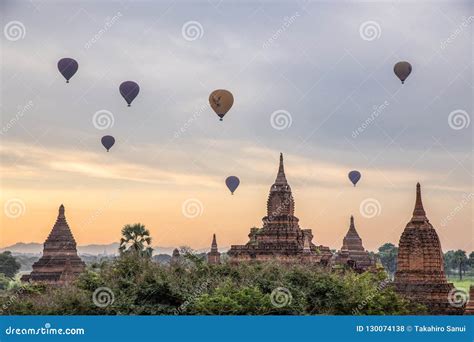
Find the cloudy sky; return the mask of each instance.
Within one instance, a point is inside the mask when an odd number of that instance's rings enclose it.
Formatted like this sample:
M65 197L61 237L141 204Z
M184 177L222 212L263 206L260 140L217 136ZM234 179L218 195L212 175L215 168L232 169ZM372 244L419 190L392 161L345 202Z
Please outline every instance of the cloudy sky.
M372 250L386 242L397 242L413 210L416 181L422 184L425 210L439 233L443 248L473 250L472 215L472 127L473 63L472 52L473 8L469 1L390 1L374 3L300 1L272 3L264 1L103 1L3 1L1 5L1 143L1 199L2 203L0 247L19 242L43 242L53 225L59 204L65 204L67 217L78 244L118 242L122 225L141 221L150 229L155 245L208 247L214 232L221 247L245 243L251 226L261 226L269 188L276 176L279 152L284 152L286 172L296 201L296 213L303 228L312 228L315 243L340 248L352 213L366 248ZM221 123L208 104L208 95L215 89L229 89L236 101ZM117 88L126 79L138 82L142 90L131 106L127 107ZM55 66L62 57L75 57L80 67L68 85ZM405 60L410 62L414 69L403 86L393 73L394 63ZM241 185L232 197L223 182L231 174L240 177ZM103 135L113 135L117 141L108 154L99 142ZM356 168L363 176L355 189L347 178L347 173Z

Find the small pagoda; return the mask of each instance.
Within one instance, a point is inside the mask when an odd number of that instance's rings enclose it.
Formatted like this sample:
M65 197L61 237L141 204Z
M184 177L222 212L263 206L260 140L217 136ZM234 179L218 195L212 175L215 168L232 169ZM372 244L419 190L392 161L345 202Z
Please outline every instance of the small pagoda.
M375 260L370 256L369 252L365 250L363 246L362 241L356 229L354 222L354 218L355 217L351 216L349 229L347 233L343 239L343 244L341 248L336 257L336 263L338 264L347 265L359 272L363 272L375 267Z
M274 183L271 187L267 202L267 215L262 219L263 223L263 228L251 228L249 236L249 241L244 245L232 245L228 253L231 262L277 260L283 262L310 262L319 263L323 265L328 265L332 255L329 247L323 246L316 246L312 241L313 237L311 229L301 229L299 226L299 219L294 216L295 205L290 186L287 181L284 169L283 156L284 155L280 154L280 161L277 176Z
M218 248L215 234L213 234L213 237L211 245L211 249L209 253L207 253L207 260L209 264L220 264L221 260L220 259L221 254L218 250Z
M58 285L64 285L74 280L79 274L83 272L85 268L85 264L77 254L76 242L66 220L65 213L65 209L62 204L59 208L59 213L56 222L44 244L43 254L39 260L32 265L33 270L30 274L22 276L21 280L26 282L30 281Z
M421 190L419 182L416 187L416 197L415 206L412 219L407 224L400 238L397 263L397 270L395 274L394 286L397 292L411 299L415 302L420 303L426 306L430 314L462 314L464 309L450 304L449 299L450 294L454 289L453 283L448 283L444 272L443 257L442 250L439 238L435 230L427 217L422 203Z

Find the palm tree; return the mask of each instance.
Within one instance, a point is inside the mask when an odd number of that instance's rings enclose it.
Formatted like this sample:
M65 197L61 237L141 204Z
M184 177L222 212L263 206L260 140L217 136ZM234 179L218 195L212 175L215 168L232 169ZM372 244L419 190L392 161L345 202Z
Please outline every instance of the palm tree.
M462 280L463 271L465 271L465 267L468 261L468 259L465 251L461 250L456 250L458 251L455 251L453 256L454 258L454 262L456 267L458 268L459 280Z
M128 253L133 253L139 256L151 257L153 250L151 243L152 239L149 231L145 226L139 223L131 225L127 224L121 229L122 237L120 241L120 245L119 250L121 254Z

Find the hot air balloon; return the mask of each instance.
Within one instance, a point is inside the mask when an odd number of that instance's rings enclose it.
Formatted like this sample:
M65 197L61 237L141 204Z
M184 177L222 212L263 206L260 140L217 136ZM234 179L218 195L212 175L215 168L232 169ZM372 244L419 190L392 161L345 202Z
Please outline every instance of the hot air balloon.
M109 149L114 145L115 141L114 137L109 135L105 135L107 136L103 136L101 140L102 144L107 150L108 153L109 151Z
M212 92L209 97L209 102L212 108L219 117L221 122L224 116L231 108L233 104L234 100L232 93L223 89L219 89Z
M361 173L359 171L355 170L349 172L348 177L355 187L357 183L360 179L361 177Z
M410 74L412 70L412 67L409 62L403 61L396 63L394 67L394 72L399 79L400 79L402 84L404 84L404 82Z
M78 64L77 61L71 58L63 58L59 60L57 65L60 72L66 80L66 83L69 83L69 79L71 79L73 75L77 72L78 68Z
M230 176L228 177L227 177L225 182L229 190L231 191L232 195L237 188L239 186L240 182L239 178L235 176Z
M138 94L140 90L140 89L139 85L135 82L131 81L125 81L119 86L120 93L127 103L129 107Z

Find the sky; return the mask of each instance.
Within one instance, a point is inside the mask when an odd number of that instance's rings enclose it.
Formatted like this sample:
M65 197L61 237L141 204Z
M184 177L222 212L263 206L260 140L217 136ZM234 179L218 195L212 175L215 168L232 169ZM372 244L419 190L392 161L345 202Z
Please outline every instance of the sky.
M421 182L425 211L439 234L443 249L473 250L472 126L473 70L472 39L474 9L470 1L389 1L381 2L303 1L102 1L5 1L1 2L1 113L0 148L2 205L0 247L22 242L43 242L54 224L60 203L65 205L67 220L79 245L118 242L122 225L139 222L148 226L155 246L190 246L197 249L209 247L214 232L221 248L246 243L251 226L261 227L270 186L275 181L280 151L284 154L286 175L295 199L295 214L300 220L300 227L313 229L314 243L340 249L352 214L366 249L374 250L387 241L396 244L413 211L416 182ZM208 104L209 94L216 89L228 89L234 94L234 104L221 123ZM57 61L65 56L77 59L80 68L68 85L57 69ZM117 90L121 82L131 79L140 85L140 93L129 108ZM409 61L414 68L403 86L393 72L393 65L400 61ZM233 197L223 181L232 174L242 181ZM113 135L117 141L108 154L100 143L103 135ZM358 169L363 176L355 188L348 180L347 172Z

